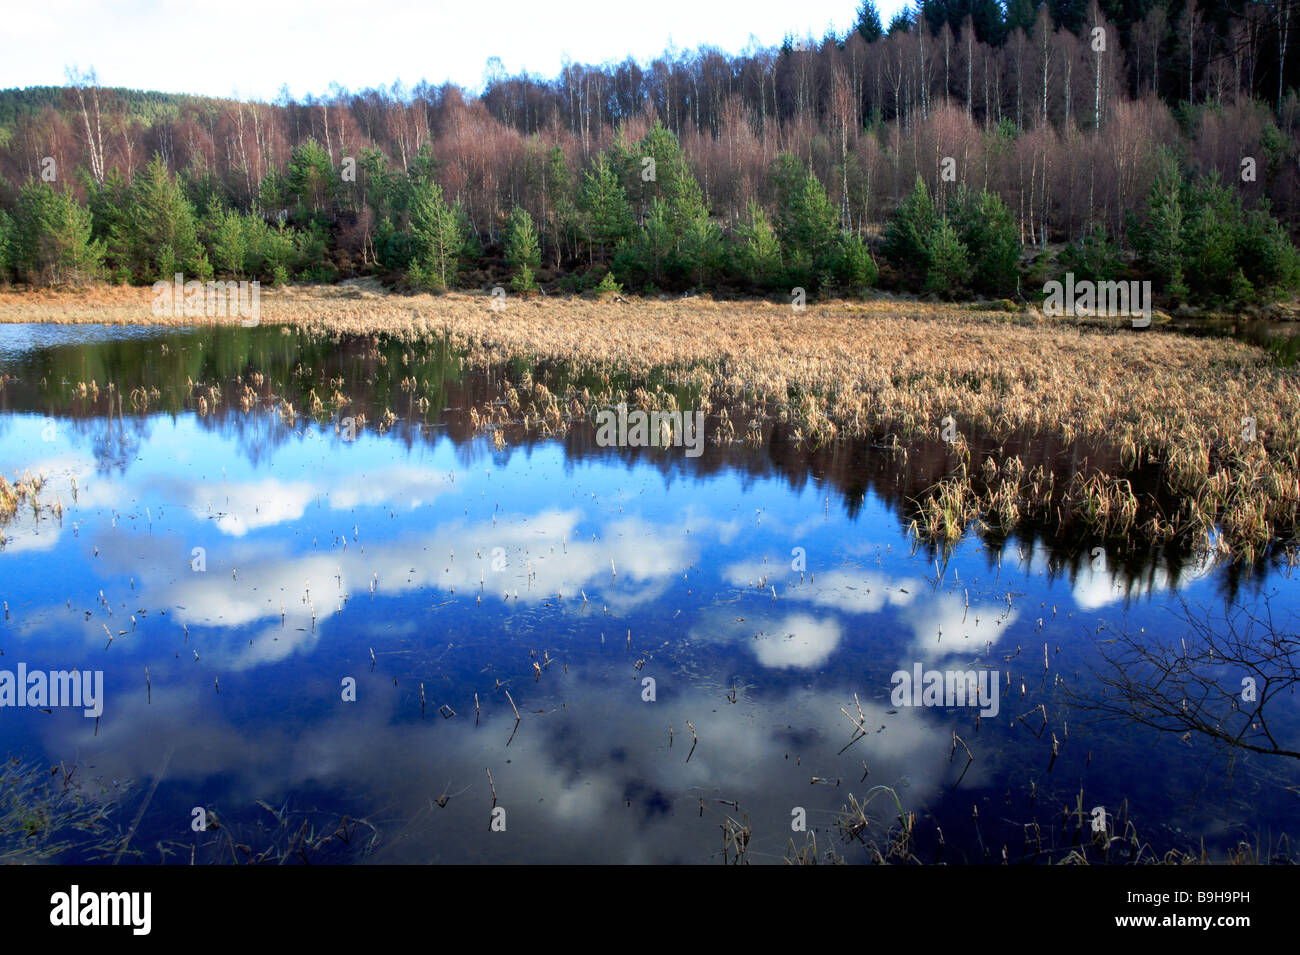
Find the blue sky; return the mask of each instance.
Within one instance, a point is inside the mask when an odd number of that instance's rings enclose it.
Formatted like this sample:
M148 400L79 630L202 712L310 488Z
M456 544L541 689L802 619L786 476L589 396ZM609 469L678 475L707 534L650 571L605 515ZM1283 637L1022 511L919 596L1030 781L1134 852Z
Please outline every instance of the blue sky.
M94 67L104 85L270 100L286 82L294 95L325 92L332 81L352 90L402 80L409 86L424 78L435 84L450 80L472 89L480 87L488 57L499 56L506 71L555 76L566 55L574 62L600 63L630 56L645 63L672 45L679 51L709 44L734 54L754 41L761 46L778 44L787 32L820 38L829 25L842 32L852 24L857 0L805 0L796 4L762 0L563 0L560 4L510 0L476 3L409 0L321 0L278 3L273 0L132 0L111 4L81 0L10 4L0 21L0 88L64 84L66 66ZM904 0L886 0L878 4L886 23Z

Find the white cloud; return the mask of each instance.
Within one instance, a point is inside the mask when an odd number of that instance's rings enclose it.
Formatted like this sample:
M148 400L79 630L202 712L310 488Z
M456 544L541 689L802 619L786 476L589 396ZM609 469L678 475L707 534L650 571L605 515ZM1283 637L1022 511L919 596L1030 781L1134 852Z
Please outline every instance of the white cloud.
M788 615L769 625L769 629L759 634L752 642L753 649L760 663L771 668L811 669L824 664L839 646L842 630L838 621L828 618L819 619L807 614L798 613Z
M1108 556L1099 554L1100 566L1094 570L1091 562L1082 563L1071 586L1074 601L1080 608L1089 610L1139 597L1170 591L1174 589L1167 562L1162 556L1154 567L1145 572L1143 576L1125 580L1122 574L1113 566ZM1198 561L1190 561L1179 570L1178 587L1184 587L1211 574L1217 564L1211 558Z

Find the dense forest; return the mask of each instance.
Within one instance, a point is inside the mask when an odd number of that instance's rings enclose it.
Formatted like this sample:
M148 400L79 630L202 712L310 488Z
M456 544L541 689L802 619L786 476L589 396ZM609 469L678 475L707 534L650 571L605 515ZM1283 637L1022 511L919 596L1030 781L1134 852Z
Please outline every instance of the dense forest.
M68 86L0 91L0 283L149 282L175 274L315 283L373 274L396 286L435 289L508 284L517 291L634 290L849 294L873 287L956 296L1028 297L1067 269L1083 279L1149 278L1162 302L1241 305L1290 296L1300 285L1300 103L1289 19L1294 0L1044 0L923 0L885 25L871 0L865 0L849 33L729 55L713 48L665 55L649 64L566 65L554 79L508 75L491 59L478 95L453 85L378 88L262 103L110 88L70 71Z

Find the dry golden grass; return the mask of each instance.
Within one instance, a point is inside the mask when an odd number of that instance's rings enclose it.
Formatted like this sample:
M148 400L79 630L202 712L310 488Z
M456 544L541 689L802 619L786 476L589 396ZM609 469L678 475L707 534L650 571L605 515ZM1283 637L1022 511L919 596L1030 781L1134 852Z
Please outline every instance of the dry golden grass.
M43 509L61 521L63 514L63 506L59 498L52 504L41 498L46 482L44 473L34 476L27 472L20 478L16 476L12 483L0 474L0 528L4 528L18 517L20 509L25 505L31 508L31 519L39 519ZM7 536L0 529L0 547L7 543ZM76 483L74 478L73 484L75 496Z
M1300 487L1300 374L1273 365L1264 351L1242 342L1130 331L1120 319L1111 327L1025 313L978 311L936 304L885 301L812 304L799 314L788 305L759 302L715 302L705 297L668 301L513 298L498 312L486 294L398 295L356 285L263 290L260 321L336 333L445 334L469 351L471 364L521 357L556 359L637 376L662 367L716 397L771 403L810 442L883 433L938 439L943 417L952 414L961 433L950 445L954 474L924 505L919 530L951 540L976 516L1006 530L1024 515L1042 511L1054 492L1061 518L1077 517L1100 529L1164 539L1188 533L1207 546L1222 529L1221 547L1246 557L1257 553L1277 535L1296 533ZM978 431L995 438L1049 433L1068 441L1085 438L1111 447L1127 471L1146 463L1159 464L1167 486L1182 502L1177 512L1135 527L1136 499L1123 473L1102 475L1058 489L1040 469L1027 473L1018 459L971 461L966 436ZM0 321L192 324L196 319L155 319L149 288L100 287L85 292L0 292ZM555 395L537 416L539 426L554 427L561 418ZM723 429L735 440L746 440L751 422L727 420ZM1255 441L1242 438L1245 418L1254 418ZM657 400L643 395L628 396L637 405Z

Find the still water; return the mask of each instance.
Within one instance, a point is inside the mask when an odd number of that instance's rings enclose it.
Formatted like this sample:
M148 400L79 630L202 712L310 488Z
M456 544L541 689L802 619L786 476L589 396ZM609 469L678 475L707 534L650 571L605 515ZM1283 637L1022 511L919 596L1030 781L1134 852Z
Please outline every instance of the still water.
M678 386L547 365L473 369L445 343L323 337L273 328L171 331L75 326L0 326L0 474L45 476L37 510L20 502L0 547L0 671L102 671L101 715L66 706L0 706L0 753L12 759L0 790L0 853L7 859L118 862L781 862L800 854L863 863L878 857L956 863L1114 861L1203 848L1217 862L1245 841L1264 858L1288 858L1300 776L1300 722L1291 686L1298 591L1281 552L1246 569L1171 550L1137 553L1036 529L1005 539L973 533L945 552L908 537L909 500L946 473L941 449L913 448L905 462L874 442L801 449L773 422L762 445L706 441L705 453L598 447L588 420L548 435L513 421L494 436L474 427L469 411L499 404L501 382L542 381L559 397L590 384ZM1133 659L1134 649L1188 647L1216 646L1212 678L1223 692L1193 699L1195 713L1277 753L1225 746L1154 707L1168 696ZM893 690L895 672L985 673L981 705L916 706ZM1023 456L1069 471L1081 450L1026 441ZM1267 705L1265 725L1239 697L1248 676ZM342 421L366 416L353 437Z

